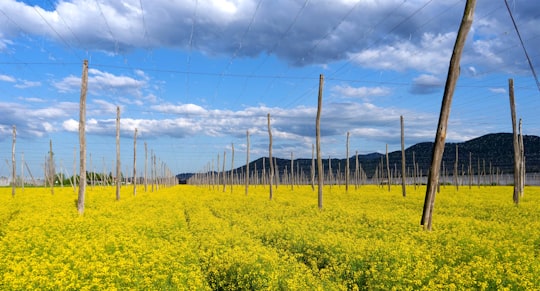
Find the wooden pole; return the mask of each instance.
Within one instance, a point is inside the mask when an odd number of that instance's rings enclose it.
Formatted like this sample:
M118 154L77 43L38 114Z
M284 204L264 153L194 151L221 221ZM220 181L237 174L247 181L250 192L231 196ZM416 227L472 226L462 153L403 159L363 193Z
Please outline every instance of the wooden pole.
M388 144L386 144L386 162L387 176L387 180L388 190L390 193L391 189L391 177L390 172L389 159L388 148Z
M402 191L402 196L406 198L406 163L405 152L404 131L404 120L402 115L400 116L401 134L401 153L402 159L401 163Z
M133 149L134 147L133 156L133 195L136 196L137 192L137 180L136 161L136 157L137 149L136 151L137 145L137 135L138 131L137 128L135 128L134 133L134 144Z
M516 205L519 204L520 194L520 151L518 133L516 121L515 99L514 96L514 86L513 79L509 79L509 93L510 103L511 117L513 133L513 138L514 160L514 182L513 201Z
M227 179L225 171L226 161L226 151L224 151L223 158L222 175L223 181L223 192L227 191L226 190L226 183Z
M476 3L476 0L467 0L465 7L463 16L457 36L449 66L447 79L445 87L435 140L432 153L431 165L429 171L425 198L421 222L425 229L432 230L432 216L434 205L436 192L439 176L440 167L443 154L446 136L448 120L451 106L452 98L460 71L460 62L461 56L468 33L472 25L474 12Z
M52 147L52 139L50 139L49 161L48 165L49 177L50 181L51 193L53 196L54 192L55 174L55 170L53 154Z
M234 176L234 143L232 143L231 146L232 153L231 158L231 163L230 180L230 187L231 193L233 192Z
M270 190L269 193L269 199L272 200L273 196L273 184L274 168L272 156L272 134L271 130L270 113L268 113L267 116L268 133L269 137L269 158L270 164L269 183Z
M249 173L250 167L249 163L250 145L249 130L247 130L246 133L247 146L246 147L246 161L245 180L245 193L246 197L248 195L249 181L249 177L250 177Z
M294 190L294 167L293 152L291 152L291 156L290 173L290 182L291 190Z
M349 166L350 168L349 153L349 148L350 132L347 132L346 149L346 161L345 176L346 188L346 192L348 192L349 186L349 181L350 171Z
M117 108L116 113L117 111L116 120L116 200L120 200L121 177L121 172L120 151L120 108L118 105Z
M148 183L147 177L148 159L147 142L144 142L145 155L144 172L144 189L146 193L147 191L147 181Z
M358 151L356 151L355 154L355 175L354 173L355 181L355 190L359 189L358 188L359 181L359 166Z
M12 183L11 181L12 187L12 195L14 198L16 191L16 160L15 156L16 140L16 127L17 126L13 125L12 130Z
M80 99L80 108L79 131L80 160L80 170L79 191L78 195L77 206L79 214L83 214L85 205L86 174L86 141L85 134L86 112L86 96L87 92L88 72L88 60L84 60L83 65L82 79Z
M322 107L322 100L324 80L324 77L321 73L319 81L318 102L317 112L316 119L316 147L317 157L318 179L318 208L321 209L323 208L323 180L324 176L323 169L321 154L320 133L320 122Z
M524 146L522 130L522 120L520 117L519 122L519 137L520 157L520 188L519 190L520 196L523 196L524 192L525 179L526 171L525 165Z

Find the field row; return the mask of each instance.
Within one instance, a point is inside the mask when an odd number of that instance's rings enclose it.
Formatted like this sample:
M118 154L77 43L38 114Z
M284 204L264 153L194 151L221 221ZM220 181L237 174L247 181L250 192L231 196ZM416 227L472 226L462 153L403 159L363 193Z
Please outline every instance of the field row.
M274 200L268 200L268 187L251 187L248 197L240 185L231 193L230 189L189 186L175 186L132 196L130 187L122 188L122 200L115 201L114 189L98 187L88 189L85 216L78 216L75 205L76 194L69 188L58 188L52 196L47 188L27 188L12 199L10 189L0 187L0 289L126 289L256 290L267 289L271 290L442 289L539 289L540 283L540 188L528 187L518 208L512 204L511 187L487 187L456 190L452 187L442 187L436 201L433 232L425 232L419 225L425 188L408 188L408 197L401 197L401 188L395 187L391 192L375 186L363 186L346 194L344 187L325 188L324 207L322 211L317 208L317 194L308 187L290 188L280 187L274 191Z

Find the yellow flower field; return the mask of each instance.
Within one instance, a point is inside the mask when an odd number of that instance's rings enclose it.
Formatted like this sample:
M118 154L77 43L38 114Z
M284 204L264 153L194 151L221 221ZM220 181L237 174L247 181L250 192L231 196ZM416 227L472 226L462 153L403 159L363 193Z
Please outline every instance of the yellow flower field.
M15 197L11 197L11 188L0 188L0 290L50 289L67 290L139 289L148 290L401 290L463 290L527 290L540 289L540 188L528 186L519 206L512 205L512 187L462 187L458 192L451 186L442 187L436 199L432 232L423 231L419 224L426 188L408 188L408 197L401 197L401 188L395 186L391 192L375 186L363 186L346 194L344 187L325 188L323 211L317 209L317 194L308 186L291 189L282 184L274 192L274 200L268 200L268 187L251 187L246 197L243 185L230 189L182 185L145 193L140 188L135 198L130 187L122 187L121 200L115 201L115 188L87 188L86 209L83 217L77 213L76 204L77 195L72 188L56 188L53 196L49 189L35 188L18 189Z

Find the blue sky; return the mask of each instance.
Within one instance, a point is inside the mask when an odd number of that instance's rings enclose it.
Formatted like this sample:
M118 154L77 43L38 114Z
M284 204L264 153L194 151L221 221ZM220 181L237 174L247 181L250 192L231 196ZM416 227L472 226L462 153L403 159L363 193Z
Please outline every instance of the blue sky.
M315 141L315 121L319 73L325 76L322 121L322 155L345 158L346 132L351 132L350 153L384 152L387 143L391 151L400 149L400 115L404 115L406 146L425 141L433 141L449 62L465 1L392 0L368 1L340 0L333 1L297 0L47 0L25 1L2 0L0 7L0 158L11 161L11 133L13 124L17 129L16 153L19 164L22 155L35 176L40 176L51 139L58 169L72 174L74 151L78 151L78 117L82 64L84 59L89 59L89 82L87 102L87 139L93 165L88 170L111 171L115 157L115 125L116 105L121 107L121 151L123 172L133 164L133 132L138 129L138 172L144 166L144 143L175 173L203 170L226 151L229 160L234 143L236 167L245 163L246 131L250 131L252 160L268 155L267 113L271 114L274 139L274 156L286 158L293 152L295 157L311 158L311 146ZM540 94L503 0L478 0L474 23L466 44L451 113L447 141L463 141L489 133L511 131L507 79L514 78L518 117L523 118L523 133L540 135ZM534 68L540 71L540 1L508 1ZM8 176L10 172L7 161L0 165L0 176Z

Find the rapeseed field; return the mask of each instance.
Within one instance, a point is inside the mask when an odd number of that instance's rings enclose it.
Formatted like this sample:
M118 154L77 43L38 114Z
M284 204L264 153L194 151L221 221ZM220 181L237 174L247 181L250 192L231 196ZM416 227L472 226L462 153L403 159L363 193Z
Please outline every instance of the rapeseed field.
M442 187L436 199L432 232L425 232L419 224L426 187L409 188L407 197L401 197L401 188L395 187L390 191L374 186L363 186L355 190L336 186L324 188L324 210L317 209L317 194L308 186L296 187L292 190L284 185L274 190L274 200L268 200L268 187L253 186L246 197L243 186L231 189L183 185L146 192L139 190L137 196L132 196L132 187L122 187L121 200L115 201L115 188L98 187L88 188L84 216L79 215L76 208L77 194L70 188L57 188L52 196L49 189L33 188L18 189L15 197L11 197L11 188L0 188L0 290L54 289L59 290L336 290L529 290L540 289L540 188L528 186L518 207L512 203L512 187L463 187L458 190L450 186Z

